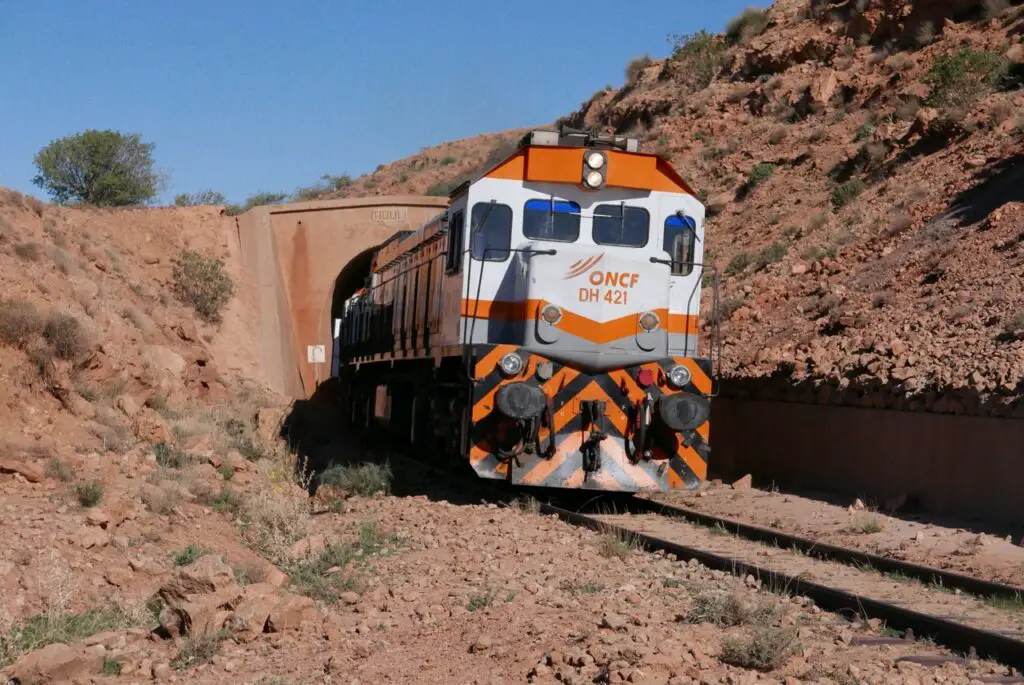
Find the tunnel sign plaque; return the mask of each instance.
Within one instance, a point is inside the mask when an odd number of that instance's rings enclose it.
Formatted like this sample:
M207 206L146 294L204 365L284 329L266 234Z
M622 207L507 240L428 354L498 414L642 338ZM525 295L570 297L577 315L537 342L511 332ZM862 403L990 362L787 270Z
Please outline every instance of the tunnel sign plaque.
M371 210L371 220L384 225L390 228L397 228L408 224L408 208L404 207L388 207L384 208L375 208Z
M308 363L313 364L326 363L325 345L309 345L307 348L307 353Z

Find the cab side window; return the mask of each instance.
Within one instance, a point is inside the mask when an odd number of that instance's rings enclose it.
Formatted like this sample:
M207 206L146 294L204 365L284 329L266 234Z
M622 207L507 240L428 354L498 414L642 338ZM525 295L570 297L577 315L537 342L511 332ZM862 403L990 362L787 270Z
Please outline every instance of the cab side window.
M552 199L531 199L525 203L523 219L523 232L525 237L529 239L563 242L573 242L578 239L580 230L580 207L577 203L570 201L556 200Z
M450 221L446 257L446 273L450 275L457 273L461 270L462 254L463 252L462 247L464 240L464 212L461 210L454 213Z
M482 202L474 205L471 214L471 253L474 259L481 261L504 261L508 258L510 251L512 224L512 211L509 206L493 202Z
M691 217L677 214L668 217L665 222L664 230L663 249L669 254L672 261L671 271L672 275L681 276L687 276L691 274L694 268L694 261L696 238L696 221Z

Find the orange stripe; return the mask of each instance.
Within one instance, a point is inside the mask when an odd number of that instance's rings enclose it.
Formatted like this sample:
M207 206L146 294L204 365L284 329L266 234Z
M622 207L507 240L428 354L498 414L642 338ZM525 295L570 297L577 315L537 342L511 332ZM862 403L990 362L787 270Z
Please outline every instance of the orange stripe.
M521 482L526 484L539 485L565 462L566 458L578 450L583 436L578 433L566 437L550 459L541 461L522 477Z
M489 178L535 182L563 183L582 186L584 148L530 146L520 150L504 162L486 174ZM695 191L679 175L668 162L655 155L607 150L606 187L622 187L694 195Z
M678 454L683 461L687 464L697 477L703 480L707 474L707 464L703 461L692 447L680 447Z
M564 308L562 318L557 325L557 329L596 344L605 344L634 335L639 332L639 321L640 313L636 312L605 322L598 322ZM532 300L511 302L464 299L462 303L462 316L514 322L534 320L540 309L546 302L542 300ZM688 326L691 333L696 329L698 318L694 316L679 315L669 316L666 308L653 310L665 324L669 333L685 333Z
M614 440L608 439L601 443L602 451L609 455L628 476L641 488L658 488L658 482L651 477L647 472L637 465L630 463L629 459L621 445Z

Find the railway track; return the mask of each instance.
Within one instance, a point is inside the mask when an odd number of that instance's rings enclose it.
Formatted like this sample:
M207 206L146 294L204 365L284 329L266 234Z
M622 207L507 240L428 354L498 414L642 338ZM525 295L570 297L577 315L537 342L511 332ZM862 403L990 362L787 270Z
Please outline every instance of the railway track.
M818 582L801 573L787 573L775 565L756 563L742 556L713 549L714 544L687 544L643 531L643 526L623 525L616 521L624 516L584 514L548 503L542 503L541 513L553 514L569 523L625 538L649 551L670 554L682 561L696 560L709 568L743 577L750 576L769 583L774 591L811 598L822 609L849 617L876 618L884 622L887 629L901 631L905 637L861 638L862 643L889 643L920 638L927 638L968 658L975 656L989 658L1019 670L1024 670L1024 632L1002 630L975 624L969 617L938 614L840 587L837 583ZM1013 587L833 546L825 546L819 550L813 541L755 527L728 520L701 514L699 520L689 519L689 523L703 527L734 524L739 535L748 534L747 541L756 541L760 546L792 543L800 554L816 555L822 564L876 564L891 573L903 573L907 577L930 583L949 581L986 597L1020 597L1021 590ZM673 519L688 519L689 512L650 501L637 498L635 503L638 510ZM1011 676L988 682L1024 682L1023 677ZM927 592L930 586L921 584L919 592ZM1018 613L1024 621L1024 611L1006 613ZM965 602L974 598L962 597Z
M983 683L1024 683L1024 677L1015 674L1024 670L1024 589L961 574L827 544L773 530L636 497L593 496L593 492L560 492L543 494L526 491L541 501L541 513L554 515L571 524L627 538L647 551L669 554L684 562L694 559L709 568L741 577L751 576L770 583L772 591L810 598L819 608L850 618L881 619L890 636L854 638L852 644L881 644L926 639L960 654L952 659L961 662L976 657L992 659L1016 670L1009 677L987 677ZM612 520L616 515L580 513L584 509L609 503L631 512L625 517L652 516L693 531L715 532L718 539L737 538L760 548L792 552L837 568L848 568L882 577L883 573L919 582L910 592L941 592L966 602L977 601L975 597L1008 599L1020 603L1016 611L1001 610L1001 615L1017 614L1020 621L1020 631L975 624L967 617L920 610L918 603L902 603L840 587L837 583L819 582L802 573L788 573L778 568L715 549L715 543L691 544L642 531L642 526L626 525ZM508 488L437 467L401 450L387 449L392 456L446 482L465 481L467 490L492 501L509 502L524 493L523 489ZM935 663L935 657L919 657L920 663ZM891 636L894 631L901 633L902 637Z

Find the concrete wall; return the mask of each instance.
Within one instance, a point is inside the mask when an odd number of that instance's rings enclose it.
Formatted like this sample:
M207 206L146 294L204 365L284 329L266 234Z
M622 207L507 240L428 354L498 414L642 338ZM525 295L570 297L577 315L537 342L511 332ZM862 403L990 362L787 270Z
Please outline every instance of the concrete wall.
M329 374L332 343L330 316L335 280L349 262L400 230L416 228L444 209L448 198L404 196L378 197L289 204L258 207L236 218L244 262L259 288L262 361L267 379L276 391L298 398L308 397ZM307 364L308 345L325 345L328 362L320 366Z
M713 404L711 471L729 480L750 472L759 484L778 484L878 498L878 502L901 495L915 495L928 512L996 522L1019 522L1024 519L1024 420L953 416L926 413L717 398Z

